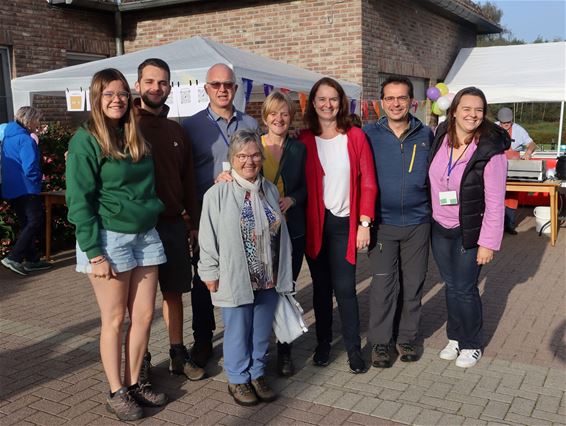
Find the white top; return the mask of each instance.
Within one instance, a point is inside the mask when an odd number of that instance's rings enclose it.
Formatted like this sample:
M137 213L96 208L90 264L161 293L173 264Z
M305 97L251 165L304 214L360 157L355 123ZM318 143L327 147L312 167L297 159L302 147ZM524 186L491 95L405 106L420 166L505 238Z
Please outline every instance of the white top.
M324 191L323 195L325 207L332 212L333 215L340 217L348 217L350 213L349 197L350 199L350 165L347 144L348 140L346 134L340 134L331 139L324 139L317 136L315 138L320 161L325 174L323 178L323 185Z
M534 141L529 135L527 131L521 126L516 123L513 123L511 129L511 140L512 138L511 146L512 151L526 151L529 144ZM495 123L499 125L501 123L497 122Z

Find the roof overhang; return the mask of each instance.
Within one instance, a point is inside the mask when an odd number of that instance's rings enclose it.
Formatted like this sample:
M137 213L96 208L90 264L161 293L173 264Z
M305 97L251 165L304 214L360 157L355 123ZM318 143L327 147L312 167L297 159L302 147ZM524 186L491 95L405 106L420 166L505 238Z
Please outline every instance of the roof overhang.
M201 3L208 0L140 0L124 3L117 3L110 0L46 0L50 5L62 7L86 10L94 10L102 12L127 12L160 7L172 6L180 4L197 3Z
M479 7L469 0L419 0L418 4L438 14L459 22L463 21L473 25L476 29L478 34L489 34L500 33L504 30L499 25L482 15Z

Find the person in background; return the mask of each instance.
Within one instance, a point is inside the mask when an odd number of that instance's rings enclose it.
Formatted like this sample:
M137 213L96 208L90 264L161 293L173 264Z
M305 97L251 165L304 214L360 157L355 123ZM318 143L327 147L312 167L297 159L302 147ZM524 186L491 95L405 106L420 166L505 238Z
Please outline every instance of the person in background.
M495 250L499 250L503 236L504 202L507 168L505 152L510 147L510 139L505 131L487 119L487 102L484 94L479 88L469 87L458 91L447 113L447 120L438 127L429 157L430 161L429 173L433 219L431 245L433 254L445 286L448 317L446 328L448 343L439 355L441 359L454 360L457 367L466 368L473 367L481 359L483 348L482 331L483 323L482 304L478 288L478 280L482 266L492 261Z
M106 409L124 421L132 421L143 417L142 406L161 406L167 403L167 395L153 391L149 383L139 384L139 373L148 342L154 310L158 273L157 265L166 262L164 250L155 226L163 207L155 192L153 161L150 154L150 147L142 137L136 125L130 88L122 72L112 68L101 70L93 76L90 86L91 115L86 124L78 129L70 141L66 167L66 197L69 221L76 226L77 251L77 271L87 274L93 288L101 315L100 351L103 367L111 389L106 399ZM125 359L123 376L121 370L123 325L127 311L130 320L125 339Z
M359 313L356 289L356 251L368 247L370 240L370 227L374 218L377 190L374 164L371 149L362 130L350 124L348 99L338 81L325 77L316 82L310 92L304 117L308 130L303 131L299 137L306 147L306 181L307 192L306 215L307 219L306 238L306 255L313 282L313 304L316 322L317 345L313 357L314 365L327 366L330 359L332 336L332 294L336 296L342 327L342 335L347 352L350 371L356 374L366 372L366 364L361 355L361 342L359 328Z
M376 215L378 222L374 228L376 241L368 252L373 274L370 293L370 313L368 336L372 346L372 366L379 368L389 368L392 364L392 350L395 346L402 362L417 362L422 352L419 332L422 308L421 300L428 265L431 213L427 181L428 155L433 138L432 131L409 112L414 96L413 84L410 79L400 76L390 76L381 85L381 105L385 115L375 123L366 125L364 130L372 147L375 162L379 192Z
M144 137L151 146L155 170L156 191L159 198L165 205L165 210L160 214L156 228L162 241L167 259L166 263L159 265L159 284L163 297L163 317L168 330L170 346L170 372L174 374L183 374L190 380L200 380L206 376L204 369L198 366L192 361L183 341L183 294L191 290L191 259L189 243L196 249L198 224L200 209L197 203L191 144L183 128L176 122L167 118L169 107L165 104L170 92L170 70L167 63L157 58L151 58L142 62L138 67L138 80L135 84L136 91L141 95L134 102L134 111L137 123ZM150 379L151 355L149 351L145 354L140 375L140 381L146 381Z
M290 240L286 223L280 208L280 197L277 187L260 175L265 156L257 132L239 129L231 138L228 157L231 167L232 181L219 183L208 190L204 197L199 230L200 258L198 265L199 274L210 292L214 305L221 307L224 326L224 367L228 380L228 390L237 404L248 406L272 401L277 397L267 382L265 376L268 349L279 292L290 292L293 288Z
M504 107L499 110L497 115L498 121L495 123L506 130L511 140L511 147L506 153L508 159L520 159L530 160L537 146L526 130L521 126L514 122L513 116L513 112L510 108ZM505 202L505 232L511 235L517 235L516 226L516 211L518 207L518 192L507 192ZM519 153L524 151L522 157Z
M236 131L245 129L257 131L258 125L255 119L234 107L233 102L238 87L233 70L227 64L219 63L214 65L208 70L204 87L210 101L208 107L202 111L184 120L182 124L192 143L194 165L197 188L197 200L202 204L204 193L214 184L215 180L224 169L228 152L229 140ZM195 270L191 298L193 313L192 326L195 340L190 352L191 358L198 366L204 368L213 355L212 339L215 328L214 312L209 291L199 277L196 267L198 260L198 255L192 259Z
M20 231L15 243L7 257L0 260L3 266L21 275L26 275L31 272L50 269L52 264L41 260L36 244L42 229L44 214L43 204L41 198L42 173L40 166L40 153L37 144L31 135L39 128L42 115L40 111L33 107L27 106L19 109L14 116L15 120L5 126L1 152L2 176L2 197L9 201L17 216L20 226Z

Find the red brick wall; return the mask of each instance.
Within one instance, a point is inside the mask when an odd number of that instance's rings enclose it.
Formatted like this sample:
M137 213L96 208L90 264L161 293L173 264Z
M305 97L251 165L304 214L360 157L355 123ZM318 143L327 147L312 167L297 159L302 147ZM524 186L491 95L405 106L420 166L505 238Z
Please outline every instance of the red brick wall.
M361 0L316 0L281 1L264 4L256 2L233 0L229 2L212 2L208 4L193 4L125 14L124 18L125 42L125 51L130 52L199 35L242 49L353 82L362 83Z

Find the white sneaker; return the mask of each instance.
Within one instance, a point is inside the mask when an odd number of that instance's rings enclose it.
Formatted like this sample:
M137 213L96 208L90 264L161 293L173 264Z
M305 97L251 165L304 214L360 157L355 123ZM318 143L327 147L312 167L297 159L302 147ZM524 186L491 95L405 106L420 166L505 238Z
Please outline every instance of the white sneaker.
M458 367L465 368L473 367L480 360L483 352L479 349L462 349L459 356L457 357L455 365Z
M448 343L443 350L439 353L439 357L442 359L451 361L457 359L460 353L458 341L453 340L449 340Z

